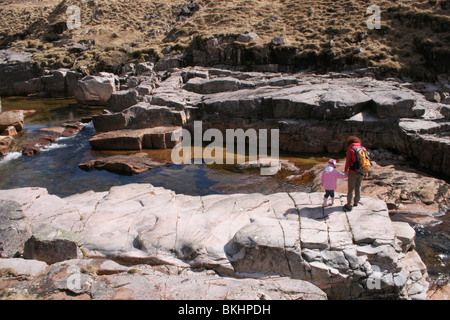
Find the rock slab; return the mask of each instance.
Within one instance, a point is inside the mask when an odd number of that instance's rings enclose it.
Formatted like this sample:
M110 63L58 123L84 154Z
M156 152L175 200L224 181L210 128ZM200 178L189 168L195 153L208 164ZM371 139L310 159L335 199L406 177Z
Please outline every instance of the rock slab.
M80 249L86 257L108 259L130 266L142 264L174 266L178 268L197 269L210 269L223 276L265 279L274 276L287 277L309 282L321 289L332 299L386 298L397 299L422 299L428 288L426 268L412 246L410 233L404 225L400 233L391 222L386 204L382 201L367 197L362 198L361 205L350 213L343 210L340 195L335 206L322 208L323 193L279 193L270 195L250 194L187 196L147 184L132 184L113 188L106 192L88 192L63 198L48 195L44 189L21 189L0 191L0 199L15 199L21 206L36 241L55 244L62 239ZM39 198L34 197L39 192Z

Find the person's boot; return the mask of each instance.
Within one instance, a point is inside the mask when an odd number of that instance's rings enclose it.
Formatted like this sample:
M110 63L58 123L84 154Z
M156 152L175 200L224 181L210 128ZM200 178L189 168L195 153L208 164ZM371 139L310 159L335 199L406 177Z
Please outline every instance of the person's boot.
M330 198L331 201L330 202L329 206L333 206L334 202L334 198Z
M323 207L326 207L327 205L327 198L324 198L323 203Z
M343 208L345 209L343 210L350 211L352 210L352 206L348 204L345 204Z

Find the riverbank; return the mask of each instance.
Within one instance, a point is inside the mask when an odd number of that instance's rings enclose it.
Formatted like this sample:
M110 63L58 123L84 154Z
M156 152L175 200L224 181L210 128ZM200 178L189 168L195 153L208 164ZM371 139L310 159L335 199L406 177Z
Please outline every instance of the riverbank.
M322 193L294 193L213 195L201 197L186 196L147 184L131 184L113 188L105 192L88 192L64 198L57 197L40 188L13 189L0 191L2 218L6 224L18 230L15 235L2 233L3 257L23 257L30 260L14 260L19 266L37 260L45 262L49 267L41 263L33 278L9 289L9 293L23 294L25 289L29 294L49 298L58 291L91 297L118 298L118 291L105 287L105 283L116 283L131 278L148 282L159 275L152 273L142 277L149 267L142 269L142 264L160 268L167 265L170 270L212 270L216 276L234 279L256 278L263 284L275 281L268 277L279 276L306 282L310 285L299 283L296 290L279 298L303 298L356 299L360 298L411 299L425 299L429 284L426 268L414 248L414 231L407 223L391 222L385 202L366 197L362 198L360 206L351 213L345 213L340 202L333 207L322 208ZM134 281L124 286L131 298L149 298ZM178 281L169 280L168 284L152 293L154 298L170 296ZM71 287L68 277L72 274L80 278L79 286ZM212 290L211 297L217 288L207 283L197 285L202 290ZM109 272L96 264L106 260L116 261L107 263L113 270ZM270 297L284 291L282 285L273 293L259 292ZM80 267L75 273L66 270L73 265ZM12 207L16 213L15 219L9 218ZM113 274L112 278L98 275ZM10 260L1 259L7 265ZM44 281L46 286L38 286Z

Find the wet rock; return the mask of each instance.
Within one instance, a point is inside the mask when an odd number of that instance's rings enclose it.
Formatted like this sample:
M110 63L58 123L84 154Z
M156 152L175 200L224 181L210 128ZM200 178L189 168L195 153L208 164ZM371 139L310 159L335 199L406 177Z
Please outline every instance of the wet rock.
M36 133L33 134L31 141L26 144L21 150L22 154L28 156L32 156L36 155L40 153L41 149L45 148L56 142L59 138L64 137L70 137L75 135L81 131L84 127L79 121L76 120L72 121L68 121L61 124L60 126L43 128L39 129Z
M1 135L4 136L12 136L17 135L17 132L14 126L10 126L8 127L1 132Z
M75 89L78 85L78 81L82 79L83 78L83 74L79 72L71 70L67 70L66 72L65 79L65 92L66 96L71 97L73 97L75 93Z
M100 150L132 150L153 149L151 148L160 149L172 148L181 141L181 127L171 127L155 127L147 129L128 129L111 131L97 134L92 137L89 141L93 149ZM172 141L172 136L173 134L176 140Z
M39 78L35 78L25 81L20 82L16 82L12 84L12 91L14 95L21 96L26 96L32 94L41 93L45 91L44 83L41 78L40 76Z
M22 130L23 128L24 116L22 111L5 111L0 113L0 131L6 130L9 126L13 126L16 130L18 132Z
M12 149L14 142L14 138L10 136L0 136L0 156L4 156L5 155Z
M94 170L105 170L118 173L131 175L132 174L138 174L151 169L163 166L166 164L158 162L151 160L146 153L139 153L132 155L119 155L101 158L78 164L80 168L87 171Z

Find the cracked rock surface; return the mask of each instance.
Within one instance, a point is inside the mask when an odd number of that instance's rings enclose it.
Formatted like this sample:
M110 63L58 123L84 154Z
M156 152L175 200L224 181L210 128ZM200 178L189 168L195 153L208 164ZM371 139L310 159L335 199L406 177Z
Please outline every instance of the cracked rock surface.
M323 193L233 194L229 195L188 196L148 184L131 184L112 188L105 192L88 192L63 198L48 194L44 188L26 188L0 191L0 199L14 202L21 211L20 219L28 225L33 238L27 250L35 249L32 243L40 243L40 249L57 245L62 242L76 244L75 251L60 250L62 256L56 257L52 249L50 270L54 270L55 266L84 257L96 261L113 260L126 274L117 274L108 281L127 288L121 295L131 298L136 297L149 298L173 296L180 297L190 292L187 284L180 287L179 271L172 272L156 292L149 293L159 274L155 268L167 267L188 272L192 270L207 270L185 281L201 288L199 298L255 298L255 295L241 296L232 290L243 286L249 290L259 283L272 293L260 293L275 298L325 298L336 299L380 298L425 299L428 286L426 268L410 242L414 241L414 235L408 224L391 223L386 205L383 201L363 196L360 205L350 212L344 212L339 194L335 206L322 208ZM81 280L89 282L75 294L86 294L88 298L118 298L118 291L111 291L98 281L98 272L90 278L84 272ZM211 281L202 281L202 276L231 288L225 293L218 294L219 286L211 291ZM46 250L34 250L40 254L32 257L36 260L46 261ZM146 268L151 271L130 275L129 268ZM16 243L17 248L7 252L21 252L21 241ZM13 258L1 252L3 259ZM5 243L9 238L1 238L0 242Z

